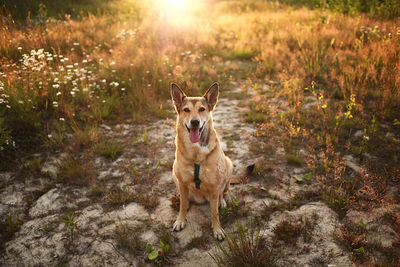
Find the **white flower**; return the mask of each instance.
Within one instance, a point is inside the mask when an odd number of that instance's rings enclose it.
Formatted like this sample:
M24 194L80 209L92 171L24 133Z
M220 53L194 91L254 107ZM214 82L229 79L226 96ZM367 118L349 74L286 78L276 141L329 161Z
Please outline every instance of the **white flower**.
M58 84L53 84L53 88L57 88L55 89L59 88L60 85Z
M61 121L65 121L65 119L61 117L58 119Z

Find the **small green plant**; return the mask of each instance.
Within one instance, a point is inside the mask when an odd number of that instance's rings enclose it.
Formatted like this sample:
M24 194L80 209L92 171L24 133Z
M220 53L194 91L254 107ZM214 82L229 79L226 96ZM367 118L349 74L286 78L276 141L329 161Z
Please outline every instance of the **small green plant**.
M169 262L169 252L171 248L171 246L167 244L165 244L161 239L160 242L160 250L157 250L153 248L151 244L147 244L146 246L146 250L148 259L154 263L155 265L160 266L164 265L164 264Z
M123 149L122 145L115 142L110 141L106 141L100 143L95 146L95 152L107 158L110 158L111 160L115 160L118 156L122 154Z
M249 266L274 266L276 259L275 255L273 253L272 246L266 241L260 228L250 223L250 229L240 224L237 225L237 232L226 235L226 245L217 241L217 249L210 255L218 266L230 266L234 267Z
M247 207L246 208L246 203L244 199L242 199L237 196L233 198L232 198L230 203L226 203L229 205L226 207L220 207L219 212L222 225L223 224L227 223L233 219L245 216L247 215L249 211Z
M71 212L70 212L65 215L64 222L65 225L69 231L69 235L71 243L73 243L74 239L75 231L77 227L77 223L79 222L76 218L75 212L73 211Z
M286 153L286 159L289 164L301 166L303 164L303 160L300 155L296 153L297 154L292 153L288 153L287 155Z

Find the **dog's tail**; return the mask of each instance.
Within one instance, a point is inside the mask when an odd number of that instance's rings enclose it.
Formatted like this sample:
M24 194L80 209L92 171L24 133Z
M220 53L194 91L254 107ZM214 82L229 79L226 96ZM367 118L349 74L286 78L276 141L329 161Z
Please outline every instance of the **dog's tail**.
M250 176L253 172L255 167L255 163L254 163L250 165L249 165L245 168L243 168L237 173L233 176L231 180L231 184L245 183L247 181L249 174Z

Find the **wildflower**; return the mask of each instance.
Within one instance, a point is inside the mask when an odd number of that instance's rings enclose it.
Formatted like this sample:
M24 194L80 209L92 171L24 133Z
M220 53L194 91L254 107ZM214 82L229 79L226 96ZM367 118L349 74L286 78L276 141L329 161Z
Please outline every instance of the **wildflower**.
M327 104L322 104L324 105L321 105L322 110L323 109L327 108Z
M24 102L21 100L18 101L19 104L23 104Z
M74 42L73 45L75 46L79 46L79 43L78 42Z
M61 121L65 121L65 119L61 117L58 119Z
M68 69L72 69L73 67L73 65L67 65L66 68Z
M70 93L73 97L75 95L75 91L71 91Z
M58 84L53 84L53 88L57 89L57 87L58 89L60 85Z
M9 110L11 107L10 105L6 105L6 106Z
M52 138L52 134L48 134L48 138Z
M125 88L122 88L119 90L124 91L125 91Z

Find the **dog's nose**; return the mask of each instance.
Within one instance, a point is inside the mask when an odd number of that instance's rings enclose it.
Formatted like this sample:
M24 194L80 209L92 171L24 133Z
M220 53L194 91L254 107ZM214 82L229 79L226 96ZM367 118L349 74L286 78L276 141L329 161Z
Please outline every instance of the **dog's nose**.
M192 128L198 128L200 123L199 119L191 119L190 123Z

